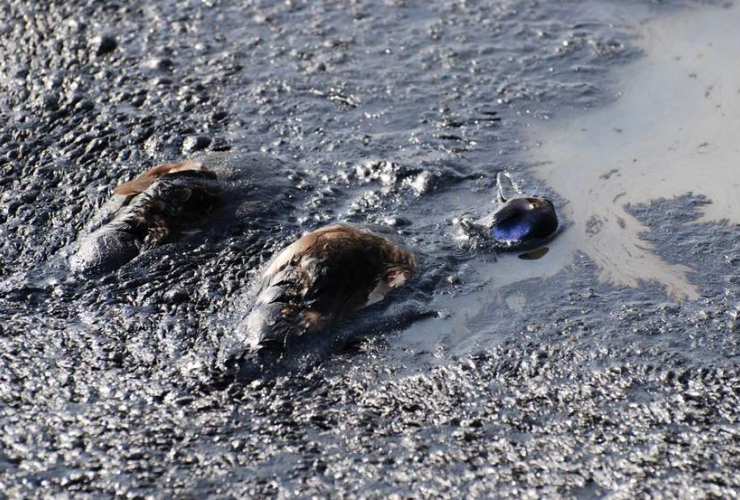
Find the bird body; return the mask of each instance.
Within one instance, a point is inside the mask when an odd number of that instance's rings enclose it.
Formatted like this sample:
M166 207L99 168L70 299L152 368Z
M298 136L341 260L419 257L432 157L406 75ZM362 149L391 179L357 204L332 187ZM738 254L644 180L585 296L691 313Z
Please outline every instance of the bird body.
M84 237L71 261L72 267L76 271L111 270L129 261L147 247L153 247L198 231L198 226L204 216L212 210L219 196L220 190L214 173L199 162L187 161L157 166L138 177L115 188L114 193L125 197L119 209L105 225Z
M497 250L526 250L538 247L545 243L555 235L559 227L559 220L554 206L548 198L522 195L507 173L501 171L497 177L497 187L496 202L498 206L492 213L476 222L466 217L461 218L459 222L466 239L474 242L476 246L480 245ZM517 193L510 198L505 191Z
M375 232L344 225L330 225L307 234L287 247L275 257L261 278L261 284L252 310L246 320L246 345L253 350L265 348L283 349L294 334L299 337L307 333L316 332L355 311L383 300L388 293L406 283L417 271L417 258L413 253L399 244Z

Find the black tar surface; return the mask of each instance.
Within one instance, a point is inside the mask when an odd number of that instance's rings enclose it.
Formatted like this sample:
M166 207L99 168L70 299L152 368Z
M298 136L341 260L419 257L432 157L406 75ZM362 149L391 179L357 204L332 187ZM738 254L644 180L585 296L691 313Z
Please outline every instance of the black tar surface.
M491 2L363 1L8 1L0 5L0 498L535 498L734 497L740 487L740 415L738 229L719 225L687 226L700 199L685 198L632 208L653 231L649 237L665 260L692 265L702 298L687 304L671 303L654 283L635 290L597 284L593 264L583 257L553 279L512 285L530 304L520 314L494 302L481 318L478 333L463 346L454 337L424 348L396 342L393 329L380 328L353 349L332 353L252 384L224 383L217 362L261 265L298 233L337 220L395 223L445 273L457 250L450 243L449 208L437 199L455 188L490 200L495 172L506 167L526 176L526 166L517 164L520 115L547 116L564 107L594 107L610 99L609 70L638 56L629 27L604 19L610 3L513 0ZM283 190L250 196L237 171L231 178L233 209L196 238L148 252L116 272L93 278L72 277L64 265L78 238L105 207L113 187L153 165L194 155L226 151L263 156ZM420 279L412 295L459 294L478 285L473 271L458 280ZM655 14L682 6L654 4Z

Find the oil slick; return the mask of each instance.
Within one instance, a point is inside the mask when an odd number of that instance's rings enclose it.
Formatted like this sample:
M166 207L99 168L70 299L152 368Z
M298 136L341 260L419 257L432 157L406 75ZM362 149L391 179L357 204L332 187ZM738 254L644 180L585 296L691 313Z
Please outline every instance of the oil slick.
M739 169L740 155L740 75L737 71L737 44L740 39L740 8L733 7L683 11L646 23L640 40L645 56L618 72L620 95L611 105L580 115L532 126L532 140L542 144L531 149L531 158L537 164L533 172L569 202L563 213L573 224L560 243L570 251L562 252L557 263L550 257L550 263L561 269L571 262L576 251L583 251L599 266L601 282L638 287L641 282L651 281L660 283L674 300L697 299L700 291L691 281L691 268L664 261L641 235L650 230L627 211L627 207L663 198L668 199L690 193L706 196L712 203L701 208L701 217L694 222L740 223Z
M491 319L498 314L526 314L531 305L517 284L529 281L552 279L567 269L578 252L586 253L598 267L599 281L620 286L639 287L642 282L658 282L673 300L694 300L700 296L698 287L691 282L692 268L663 260L643 235L650 229L629 213L628 207L691 193L708 197L713 203L702 207L701 217L694 222L740 222L740 198L738 194L740 149L740 75L736 70L736 41L740 39L740 10L702 6L701 10L685 10L652 20L647 11L630 7L609 9L609 14L623 20L625 26L637 26L636 39L645 53L633 63L614 70L620 92L614 102L584 113L580 111L550 122L536 122L530 126L530 148L525 154L534 166L527 172L560 195L557 207L568 227L545 247L521 254L502 254L493 262L473 261L473 268L460 279L476 289L451 296L436 295L431 306L444 313L440 319L426 320L407 329L392 342L424 350L441 345L453 346L459 354L484 341L480 332L493 329ZM458 194L457 206L475 206L472 195Z

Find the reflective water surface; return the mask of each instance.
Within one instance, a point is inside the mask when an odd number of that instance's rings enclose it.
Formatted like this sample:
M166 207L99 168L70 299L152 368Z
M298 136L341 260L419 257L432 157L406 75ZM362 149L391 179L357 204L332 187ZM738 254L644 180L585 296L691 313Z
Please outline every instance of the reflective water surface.
M699 291L691 279L692 267L667 261L655 253L654 245L642 238L649 229L628 210L630 206L688 194L706 197L709 202L699 208L701 216L690 223L721 222L734 224L740 221L738 152L740 147L740 75L735 69L737 61L737 44L740 39L740 8L735 7L704 10L691 9L641 23L638 43L645 53L642 58L618 71L618 94L613 104L582 114L561 117L546 124L535 123L530 132L531 141L538 144L529 152L538 165L534 172L567 201L565 212L574 224L561 243L567 246L556 267L570 263L574 251L582 251L595 261L602 281L620 285L639 286L639 282L654 281L664 286L668 295L678 300L699 298ZM717 257L696 251L695 259L712 259Z

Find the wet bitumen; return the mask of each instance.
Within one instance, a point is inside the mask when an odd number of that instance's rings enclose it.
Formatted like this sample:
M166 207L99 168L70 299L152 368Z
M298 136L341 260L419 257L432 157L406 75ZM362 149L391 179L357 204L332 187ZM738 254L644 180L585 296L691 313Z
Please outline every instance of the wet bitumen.
M415 1L299 2L241 1L27 2L15 0L0 5L0 427L0 496L11 498L523 498L734 497L740 487L739 368L738 228L725 224L694 221L709 200L696 194L632 204L627 210L651 231L643 237L663 260L688 267L699 298L676 303L658 282L643 282L638 288L598 282L599 266L580 252L567 268L547 268L559 250L557 237L546 256L533 261L471 247L455 239L458 217L484 217L495 209L495 174L507 169L527 191L552 196L558 208L569 204L534 176L521 153L526 121L603 106L618 98L613 71L641 57L639 25L619 14L627 7L647 19L686 9L717 9L717 5L682 2L429 2ZM400 293L360 313L341 328L354 332L343 345L317 338L318 348L295 354L284 367L246 383L225 378L221 359L249 304L254 281L272 256L303 232L337 221L390 224L423 255L424 271ZM69 259L79 242L111 212L112 189L154 165L199 155L213 159L226 188L225 203L200 234L146 251L114 271L91 276L70 272Z

